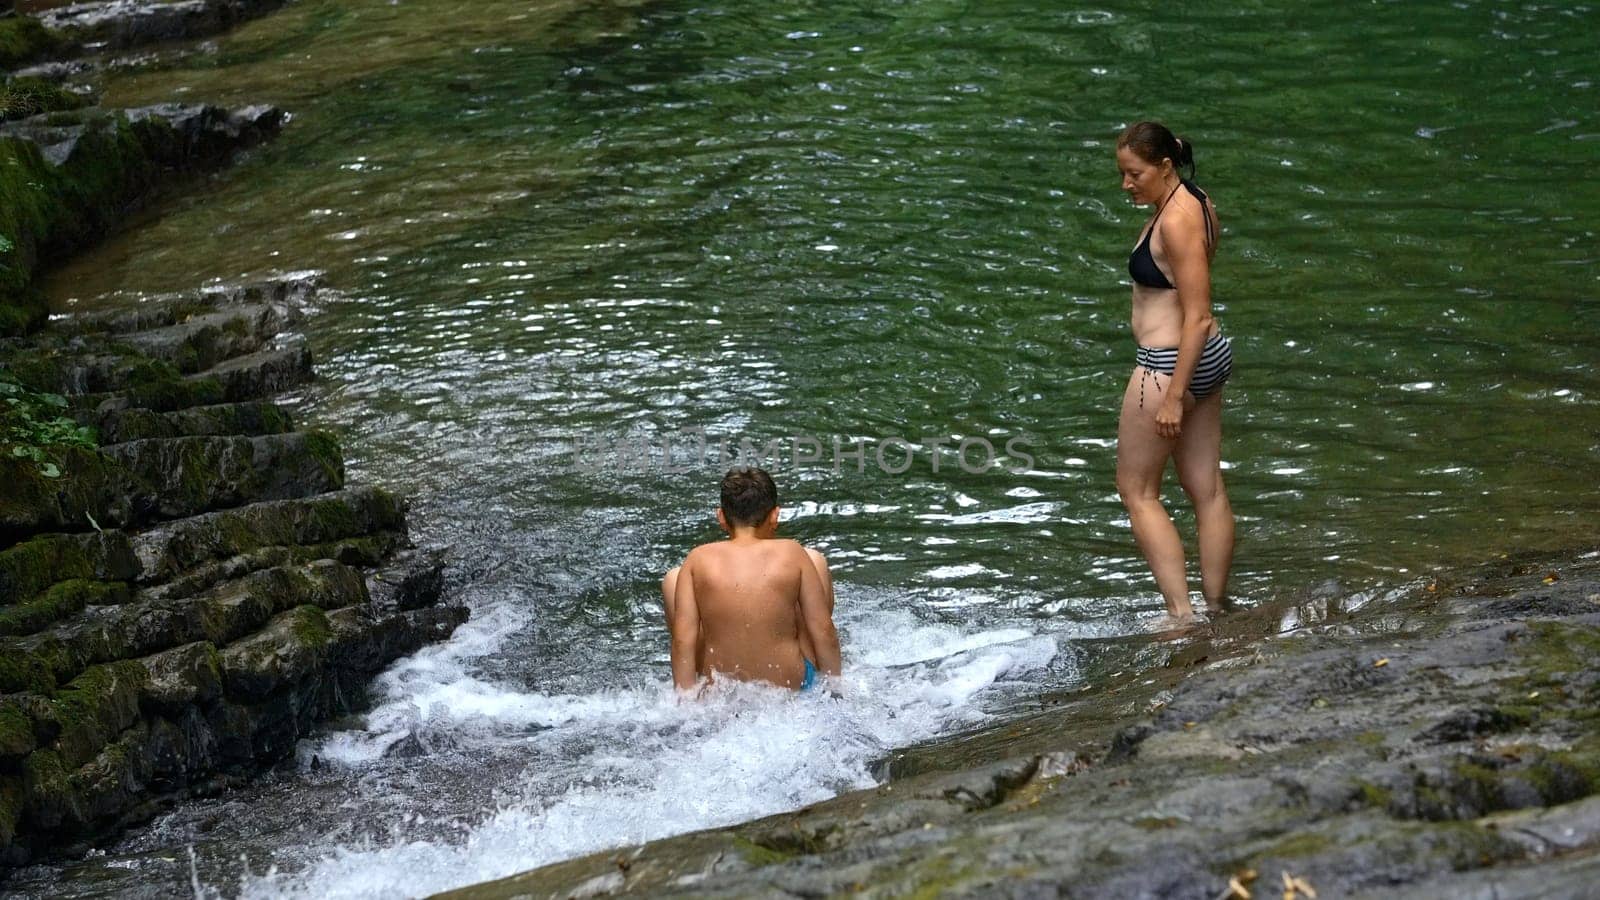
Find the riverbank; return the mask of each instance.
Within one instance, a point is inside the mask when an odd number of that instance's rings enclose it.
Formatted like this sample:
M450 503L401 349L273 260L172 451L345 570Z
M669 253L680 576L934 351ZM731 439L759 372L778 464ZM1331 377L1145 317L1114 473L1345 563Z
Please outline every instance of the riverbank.
M313 378L311 355L300 328L320 286L311 275L194 289L50 321L34 276L117 230L127 218L276 135L287 117L277 108L166 104L125 110L103 110L35 79L7 79L0 138L0 478L7 486L0 503L0 869L54 856L74 855L186 797L216 793L287 757L316 722L362 707L368 680L395 659L450 635L468 616L465 607L443 602L443 556L409 541L405 499L379 487L346 485L343 452L336 435L299 428L275 396ZM44 16L79 16L79 25L53 32L29 17L0 19L0 65L92 47L116 48L184 36L222 21L191 22L181 34L149 25L150 17L244 10L242 4L113 4L77 5ZM140 27L124 33L117 16L143 16ZM46 108L18 108L19 95Z
M1428 584L1398 603L1374 605L1258 640L1264 609L1223 620L1169 652L1165 663L1055 701L1054 707L993 729L913 751L894 764L914 774L798 811L746 824L615 849L439 896L456 900L637 894L656 896L1031 896L1204 898L1258 896L1534 896L1582 896L1600 874L1600 600L1600 553L1586 552L1559 559L1507 563L1454 584Z
M17 865L43 853L79 851L187 796L216 792L286 757L316 722L361 707L367 680L399 656L447 636L467 618L466 608L441 602L443 559L411 549L402 498L380 488L346 486L342 450L333 434L298 429L271 396L312 377L305 338L290 331L316 293L314 278L301 278L153 297L124 312L72 317L23 339L7 339L1 376L8 389L7 439L39 457L10 454L0 461L0 477L10 486L0 508L0 828L0 861ZM18 443L18 426L43 419L37 399L59 397L58 421L72 421L94 438L72 447Z

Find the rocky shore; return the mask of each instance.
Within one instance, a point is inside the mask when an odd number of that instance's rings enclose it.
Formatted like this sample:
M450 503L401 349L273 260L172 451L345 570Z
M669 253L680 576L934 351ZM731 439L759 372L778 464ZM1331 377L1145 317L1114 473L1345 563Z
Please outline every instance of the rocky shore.
M319 285L309 276L184 291L111 311L46 320L47 304L32 284L36 272L103 237L138 209L277 133L286 116L271 106L226 110L204 105L105 110L31 79L7 78L0 135L0 498L0 869L58 853L74 853L186 796L216 791L290 755L298 738L322 719L360 707L369 678L398 657L450 634L467 616L466 608L442 603L443 558L411 546L402 498L380 488L347 486L339 441L329 433L299 429L272 396L312 378L311 355L299 327ZM0 17L0 68L86 50L102 51L216 30L277 3L102 3L60 8L43 17Z
M1053 699L1031 716L902 755L886 767L897 775L878 787L765 820L600 853L440 896L461 900L629 895L704 897L938 896L1131 898L1322 897L1585 897L1600 879L1600 552L1553 562L1506 563L1460 586L1426 585L1399 602L1328 611L1314 624L1275 631L1295 610L1261 609L1223 619L1133 671L1109 676L1107 685Z
M29 457L0 458L0 549L0 859L10 864L98 839L193 792L214 791L292 753L295 741L321 719L359 707L367 680L391 661L449 633L467 617L465 608L440 604L442 560L410 549L402 499L377 487L347 488L339 443L331 434L295 429L288 413L265 398L311 377L310 356L302 337L288 332L316 288L305 278L197 291L146 300L129 311L76 317L4 345L5 377L67 397L69 415L98 433L98 447L56 450L54 476Z

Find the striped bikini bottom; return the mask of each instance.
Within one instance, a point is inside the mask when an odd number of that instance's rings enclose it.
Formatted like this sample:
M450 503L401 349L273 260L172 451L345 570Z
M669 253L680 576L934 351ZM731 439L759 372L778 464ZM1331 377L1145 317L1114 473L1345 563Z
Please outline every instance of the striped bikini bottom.
M1233 361L1230 341L1219 332L1205 343L1187 389L1198 399L1206 397L1220 390L1231 375ZM1178 347L1156 348L1138 346L1135 365L1145 370L1140 380L1140 405L1143 409L1144 393L1144 382L1152 373L1170 376L1174 373L1178 355ZM1161 389L1157 380L1157 390Z

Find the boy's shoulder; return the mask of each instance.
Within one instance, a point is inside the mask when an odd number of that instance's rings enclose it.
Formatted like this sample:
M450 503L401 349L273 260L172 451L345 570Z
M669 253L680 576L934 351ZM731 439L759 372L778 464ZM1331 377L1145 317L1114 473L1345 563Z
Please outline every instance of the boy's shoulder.
M805 547L796 540L785 538L771 538L741 547L727 540L712 541L697 546L691 550L685 560L696 559L711 561L729 554L743 552L759 552L777 555L805 554Z

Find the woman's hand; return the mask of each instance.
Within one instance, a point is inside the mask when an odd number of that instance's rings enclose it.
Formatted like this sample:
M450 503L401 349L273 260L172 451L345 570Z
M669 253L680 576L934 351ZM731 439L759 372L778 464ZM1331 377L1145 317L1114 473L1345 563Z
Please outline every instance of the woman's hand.
M1161 402L1156 414L1156 429L1159 435L1165 438L1175 439L1180 436L1184 409L1181 400L1170 395Z

